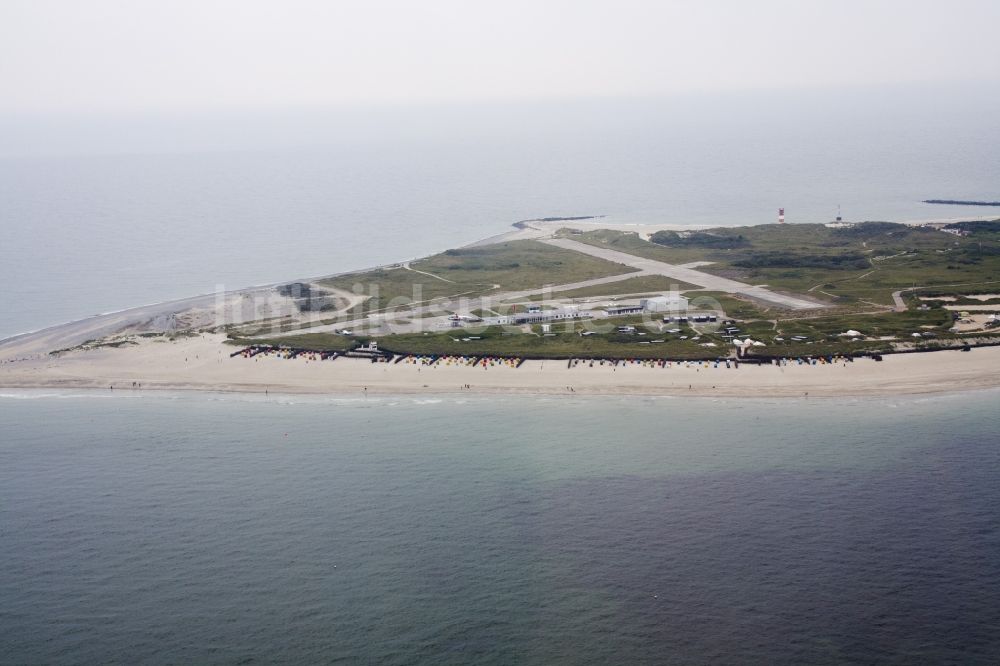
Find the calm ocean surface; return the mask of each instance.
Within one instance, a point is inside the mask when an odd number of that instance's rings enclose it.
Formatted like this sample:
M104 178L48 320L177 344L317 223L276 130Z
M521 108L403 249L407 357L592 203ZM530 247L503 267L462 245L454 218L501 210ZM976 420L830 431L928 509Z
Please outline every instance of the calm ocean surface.
M933 663L995 664L1000 656L1000 394L994 391L942 397L864 400L417 398L372 399L264 398L217 395L137 395L6 393L0 405L0 663L370 663L374 664Z

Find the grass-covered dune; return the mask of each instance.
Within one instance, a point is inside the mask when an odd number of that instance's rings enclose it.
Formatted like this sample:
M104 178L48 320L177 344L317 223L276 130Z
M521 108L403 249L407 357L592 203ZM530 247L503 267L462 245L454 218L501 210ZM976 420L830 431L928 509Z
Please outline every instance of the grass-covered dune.
M391 301L398 303L406 298L419 302L444 297L473 297L508 291L517 291L557 284L568 284L598 278L635 272L634 268L535 241L527 240L450 250L400 267L385 268L339 276L322 281L322 285L374 296L370 309L385 307Z
M559 359L572 358L606 358L707 359L731 356L733 348L721 327L692 324L664 324L635 316L588 321L574 321L551 324L551 335L543 334L540 325L529 328L492 326L472 329L455 329L443 332L387 335L375 338L382 350L398 354L433 355L485 355ZM965 338L948 332L952 319L951 313L941 308L872 314L850 314L794 319L749 319L736 321L737 337L763 341L766 347L753 347L752 355L766 357L796 357L890 351L898 344L925 346L959 343ZM315 333L269 339L233 339L232 344L268 344L325 351L350 349L373 338L347 336L328 333ZM841 335L851 329L870 339L853 340ZM626 324L636 327L636 333L620 334L615 328ZM915 341L912 336L915 332L929 337Z
M868 222L839 228L818 224L776 224L686 232L656 232L648 241L635 234L604 229L571 236L576 240L674 264L708 260L713 264L698 269L755 284L768 284L771 288L809 294L841 304L864 303L892 305L892 292L913 287L1000 286L1000 222L977 222L948 224L949 230L967 235L950 234L931 227L879 222Z
M792 292L807 293L839 306L818 312L793 313L722 292L691 291L692 307L716 307L740 329L735 336L764 342L751 353L762 356L814 356L962 344L963 336L950 331L955 316L944 305L987 303L967 296L1000 292L1000 223L951 224L950 234L936 228L872 222L849 226L803 225L770 225L685 232L656 232L648 241L634 233L606 230L571 234L576 240L670 263L713 262L699 269ZM633 268L534 241L512 242L452 250L405 265L340 276L323 281L323 285L374 296L350 317L412 299L424 303L435 299L529 290L549 284L565 284L633 272ZM704 327L627 319L555 324L546 336L539 327L528 329L493 327L378 336L379 347L398 354L447 354L520 356L526 358L713 358L732 354L731 337ZM657 276L639 276L554 294L561 298L586 298L667 291L671 280ZM275 338L271 343L326 351L348 349L368 339L325 333L306 334ZM901 312L889 311L895 291L904 292L907 309ZM637 333L621 335L612 330L617 322L636 325ZM850 340L847 331L858 331L864 340ZM497 303L492 311L505 312L510 306ZM580 335L588 326L597 332ZM936 299L920 301L921 293Z

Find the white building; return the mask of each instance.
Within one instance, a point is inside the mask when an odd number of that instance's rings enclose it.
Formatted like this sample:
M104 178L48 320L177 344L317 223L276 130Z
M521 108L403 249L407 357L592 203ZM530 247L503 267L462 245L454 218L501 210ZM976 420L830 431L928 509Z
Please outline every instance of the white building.
M686 312L688 307L688 299L682 295L677 293L672 293L650 298L643 299L639 302L644 312Z
M525 312L495 317L487 317L482 320L485 325L517 325L579 319L587 319L593 316L590 312L578 310L574 308L562 308L550 310L540 310L536 312Z
M635 314L639 314L644 311L642 305L630 304L617 304L615 305L610 305L605 307L605 311L608 316L619 316Z

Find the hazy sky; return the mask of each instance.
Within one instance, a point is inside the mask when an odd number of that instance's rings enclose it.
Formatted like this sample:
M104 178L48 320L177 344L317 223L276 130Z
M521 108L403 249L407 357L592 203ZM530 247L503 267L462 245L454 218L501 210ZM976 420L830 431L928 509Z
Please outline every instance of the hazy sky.
M0 0L0 113L230 109L365 103L411 103L657 94L677 92L815 88L913 82L1000 81L1000 3L996 0L776 1L762 0L669 2L561 0L482 2L465 1L335 0Z

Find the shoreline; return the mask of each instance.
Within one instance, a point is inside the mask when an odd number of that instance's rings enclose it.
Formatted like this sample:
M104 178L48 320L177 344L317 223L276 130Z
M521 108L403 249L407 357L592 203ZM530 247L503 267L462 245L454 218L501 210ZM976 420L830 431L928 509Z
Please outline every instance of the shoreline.
M851 397L941 394L1000 387L1000 347L981 347L965 353L957 350L888 355L880 362L870 359L811 364L717 366L711 362L674 362L662 367L640 362L616 365L580 363L571 368L566 360L530 360L516 368L501 364L485 368L444 362L430 367L416 363L374 363L365 359L343 358L327 361L260 356L252 358L230 357L231 348L220 334L204 334L175 340L149 339L125 347L73 351L54 357L0 362L0 389L92 390L114 394L151 391L192 391L230 393L346 396L415 395L522 395L715 397L726 398Z
M0 355L5 348L32 338L48 338L59 332L64 333L67 347L87 340L82 334L73 335L74 329L79 329L91 338L108 326L137 321L144 317L168 316L207 304L215 304L216 300L271 290L279 285L297 281L316 281L397 266L419 259L418 257L355 270L344 271L318 276L292 278L268 284L251 285L216 293L208 293L117 309L6 336L0 339ZM587 230L608 229L648 234L660 230L680 231L716 228L737 228L753 225L715 224L695 224L689 225L670 223L657 224L597 222L606 216L596 214L577 221L569 219L557 221L528 220L512 223L510 230L460 246L468 247L519 240L526 240L546 237L562 227ZM897 223L911 225L937 224L961 221L994 221L996 215L976 218L904 220Z
M946 350L886 355L883 362L859 359L852 363L801 367L741 364L739 371L708 367L714 362L669 362L667 369L621 366L565 368L567 360L529 360L518 370L496 368L486 373L474 367L431 367L413 372L405 363L394 366L391 374L385 375L387 365L349 359L332 362L265 359L225 361L232 350L221 333L186 332L211 329L212 313L235 307L248 295L270 293L277 283L138 306L52 326L0 340L0 389L48 389L129 390L132 382L144 384L141 390L258 393L271 392L293 395L360 395L367 389L371 395L438 395L442 394L751 397L834 397L932 394L1000 387L1000 347L978 347L972 353ZM616 228L650 232L657 229L696 229L702 225L614 225L600 219L520 222L506 233L485 240L489 242L546 237L562 226ZM85 341L128 333L130 341L113 348L74 349ZM49 353L58 349L69 350L56 356ZM142 338L146 331L157 337Z
M139 389L123 388L110 391L106 388L87 386L64 386L32 385L28 386L0 386L0 400L88 397L135 399L146 397L168 399L204 396L221 396L262 400L303 399L318 401L341 401L362 402L366 400L378 401L395 399L436 400L448 398L459 400L487 400L499 398L579 398L587 400L605 399L726 400L744 401L771 400L858 400L869 399L959 397L965 395L1000 391L1000 385L911 392L843 393L784 395L707 392L663 393L581 392L571 393L552 391L423 390L402 389L363 393L334 390L324 392L283 390L263 391L222 387L152 386Z
M798 398L805 399L848 399L958 395L1000 389L1000 383L965 387L939 387L908 391L890 389L863 391L840 390L799 392L769 392L722 389L715 391L700 389L681 391L624 390L622 386L594 390L578 389L572 393L564 390L531 388L498 389L479 386L468 390L446 389L416 389L412 387L375 387L366 393L334 387L326 391L300 390L290 386L248 385L241 387L227 385L167 384L149 386L145 385L140 389L125 387L110 390L94 384L45 383L24 385L0 385L0 391L30 391L83 392L110 397L151 395L165 397L171 394L198 395L227 395L273 397L303 397L341 399L373 399L393 397L462 397L467 398L518 397L643 398L708 398L746 400L772 399L783 400Z

